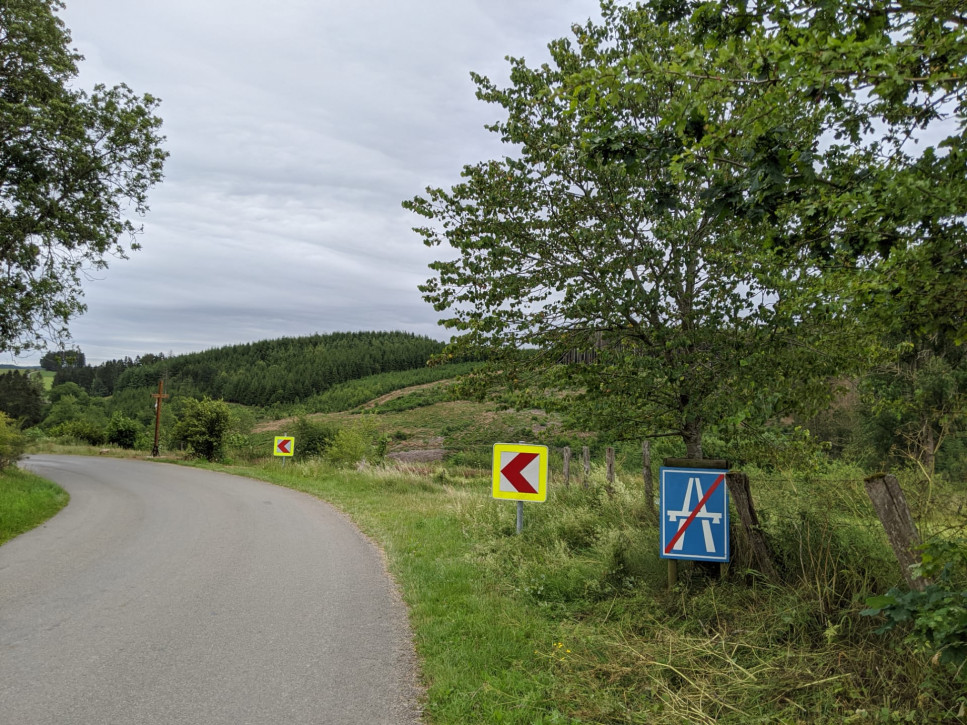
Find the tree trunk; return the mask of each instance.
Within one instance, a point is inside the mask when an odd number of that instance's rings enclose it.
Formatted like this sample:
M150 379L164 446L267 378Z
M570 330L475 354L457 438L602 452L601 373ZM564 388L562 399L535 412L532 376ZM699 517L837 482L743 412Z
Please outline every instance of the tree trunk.
M681 434L686 446L686 458L693 459L700 459L704 458L702 451L702 422L693 420L686 422Z

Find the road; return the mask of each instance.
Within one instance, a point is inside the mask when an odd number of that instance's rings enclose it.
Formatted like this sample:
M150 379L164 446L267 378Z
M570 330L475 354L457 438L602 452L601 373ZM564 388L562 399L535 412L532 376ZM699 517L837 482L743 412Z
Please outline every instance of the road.
M49 522L0 547L0 722L5 725L162 724L406 724L419 722L415 657L404 610L386 573L378 550L339 513L314 497L249 479L172 465L95 457L31 456L25 467L62 485L71 495L71 503Z

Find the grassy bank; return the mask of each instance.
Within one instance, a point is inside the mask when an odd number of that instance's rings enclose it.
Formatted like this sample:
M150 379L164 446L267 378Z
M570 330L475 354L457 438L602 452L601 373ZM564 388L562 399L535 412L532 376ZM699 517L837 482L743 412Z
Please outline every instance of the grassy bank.
M783 583L766 583L737 565L723 582L686 567L678 588L667 592L664 562L658 558L656 524L633 484L618 483L614 495L605 494L600 481L589 489L555 487L548 503L526 505L524 535L514 535L514 503L492 501L486 475L457 476L442 469L339 472L315 463L281 466L229 469L318 495L343 509L384 548L408 606L428 688L426 710L430 723L959 722L967 689L963 674L931 664L929 653L916 653L903 643L901 633L876 634L878 622L860 615L866 597L883 592L900 577L879 530L856 522L863 518L862 480L773 480L760 484L765 523L783 572Z
M0 545L5 542L41 524L59 511L68 503L69 497L67 493L55 484L25 471L13 467L0 471Z

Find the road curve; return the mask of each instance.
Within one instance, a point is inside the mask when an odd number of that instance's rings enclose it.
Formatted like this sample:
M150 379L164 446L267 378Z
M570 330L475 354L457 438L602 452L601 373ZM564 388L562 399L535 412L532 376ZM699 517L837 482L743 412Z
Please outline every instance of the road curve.
M333 724L406 724L419 722L415 659L404 610L384 569L379 552L339 513L314 497L248 479L190 468L128 460L58 456L31 456L25 467L65 487L72 502L50 522L0 547L0 722L12 725L70 724Z

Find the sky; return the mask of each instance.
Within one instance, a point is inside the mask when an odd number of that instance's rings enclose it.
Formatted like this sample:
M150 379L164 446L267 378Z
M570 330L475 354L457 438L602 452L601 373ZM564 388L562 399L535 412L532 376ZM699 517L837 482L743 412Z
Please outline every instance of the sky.
M150 191L140 250L87 277L84 287L88 312L71 323L72 343L84 352L89 364L148 353L178 354L256 340L354 330L403 330L444 340L450 336L416 288L431 275L426 265L446 252L426 248L412 228L422 221L400 205L430 186L451 186L464 165L512 153L483 126L500 118L500 109L475 99L471 70L506 84L509 56L524 58L533 66L547 60L547 42L570 34L571 24L601 19L597 0L230 0L68 0L61 16L70 30L74 47L83 55L78 86L127 84L136 92L159 96L168 153L164 181ZM43 353L22 356L0 355L0 363L34 364Z

